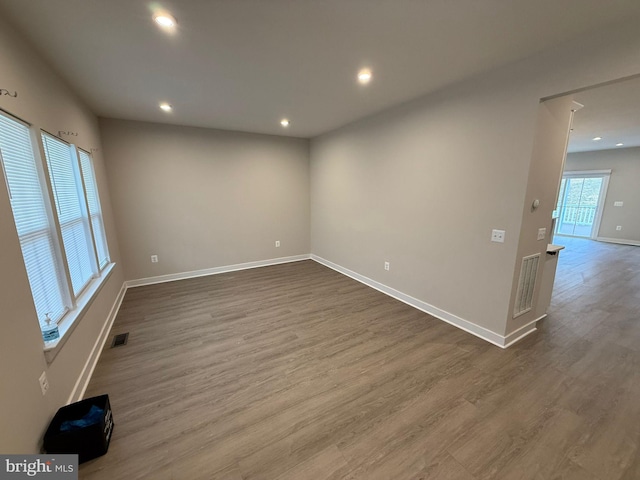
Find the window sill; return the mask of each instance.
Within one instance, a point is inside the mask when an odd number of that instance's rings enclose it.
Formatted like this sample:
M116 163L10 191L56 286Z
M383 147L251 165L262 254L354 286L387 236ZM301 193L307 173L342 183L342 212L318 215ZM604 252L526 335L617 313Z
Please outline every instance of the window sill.
M105 267L100 276L90 283L86 289L78 299L75 309L65 315L58 325L60 334L60 337L56 340L44 343L44 354L47 364L51 364L76 327L111 274L116 263L111 263Z

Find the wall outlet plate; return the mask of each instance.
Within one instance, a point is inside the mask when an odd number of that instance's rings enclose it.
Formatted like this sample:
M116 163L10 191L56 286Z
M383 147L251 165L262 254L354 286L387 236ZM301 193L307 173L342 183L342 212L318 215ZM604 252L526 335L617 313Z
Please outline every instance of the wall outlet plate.
M151 255L151 262L154 263L158 263L158 256L156 255Z
M493 242L500 243L504 243L505 239L505 234L506 234L505 230L498 230L494 229L493 231L492 229L491 241Z
M622 202L624 201L615 201L614 204L615 207L622 207L624 203Z
M390 263L388 262L384 262L384 268L387 272L388 271L390 270Z

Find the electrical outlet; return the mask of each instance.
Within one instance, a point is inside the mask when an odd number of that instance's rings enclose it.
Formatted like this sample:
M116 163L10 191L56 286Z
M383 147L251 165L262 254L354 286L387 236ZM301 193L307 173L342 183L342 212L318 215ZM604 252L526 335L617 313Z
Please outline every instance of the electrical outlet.
M622 202L624 201L615 201L614 204L615 207L622 207L624 203Z
M151 263L158 263L158 255L151 255Z
M48 380L46 376L46 372L43 371L40 377L39 378L39 382L43 397L46 394L49 388Z
M540 228L538 229L537 240L544 240L546 236L546 228Z
M507 233L503 230L498 230L494 229L493 231L492 229L491 241L494 242L500 243L504 243L505 239L505 233Z
M619 231L623 230L622 229L622 226L616 226L616 230Z
M275 247L280 247L280 241L278 240L279 241L275 241Z
M384 269L387 271L391 270L390 269L390 263L386 261L384 263Z

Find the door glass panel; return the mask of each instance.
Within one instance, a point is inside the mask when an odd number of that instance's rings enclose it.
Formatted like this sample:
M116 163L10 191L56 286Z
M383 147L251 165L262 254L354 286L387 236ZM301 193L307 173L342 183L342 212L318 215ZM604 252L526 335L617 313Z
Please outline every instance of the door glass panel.
M557 224L556 233L563 235L567 235L587 237L591 237L593 232L593 226L595 221L603 179L602 177L567 177L561 189L561 193L558 206L559 216Z

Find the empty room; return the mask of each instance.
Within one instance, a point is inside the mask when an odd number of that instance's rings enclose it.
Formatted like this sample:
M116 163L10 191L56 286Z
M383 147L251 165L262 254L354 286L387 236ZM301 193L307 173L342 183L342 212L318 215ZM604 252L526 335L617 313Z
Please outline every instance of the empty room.
M625 0L454 1L378 0L165 1L0 0L0 242L1 248L0 477L16 478L30 465L69 467L69 479L453 479L541 479L630 480L640 478L640 36L640 2Z

